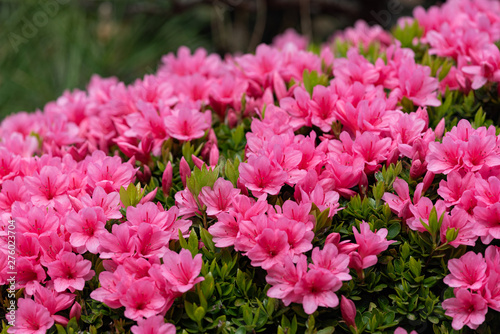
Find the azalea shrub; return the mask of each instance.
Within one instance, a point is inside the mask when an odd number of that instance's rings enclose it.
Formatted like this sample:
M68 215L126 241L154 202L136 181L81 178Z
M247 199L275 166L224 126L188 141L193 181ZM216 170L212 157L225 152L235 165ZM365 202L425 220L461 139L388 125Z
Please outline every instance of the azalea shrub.
M115 78L92 77L86 91L69 91L37 112L12 114L0 124L0 246L0 278L3 314L2 333L334 333L499 333L500 329L500 141L498 134L500 65L500 3L492 0L451 0L440 7L416 8L413 17L402 18L391 32L361 22L332 36L330 41L318 46L291 30L276 38L271 45L260 44L254 54L218 56L199 49L193 53L185 47L163 57L158 71L127 86Z

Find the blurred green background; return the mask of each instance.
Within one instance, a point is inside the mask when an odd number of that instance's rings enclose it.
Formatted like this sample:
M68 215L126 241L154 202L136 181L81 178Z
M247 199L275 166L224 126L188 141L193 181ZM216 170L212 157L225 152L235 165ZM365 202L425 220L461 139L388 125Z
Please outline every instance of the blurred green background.
M202 47L222 55L228 52L251 52L261 42L270 42L275 35L290 27L311 37L318 42L323 41L336 30L353 25L357 18L380 24L387 29L401 16L410 15L413 7L417 5L429 6L437 1L413 0L230 0L113 1L70 0L0 0L0 119L11 113L41 109L49 101L56 99L66 89L84 89L92 74L96 73L102 76L115 76L128 83L148 73L154 73L162 55L176 50L181 44L193 48Z

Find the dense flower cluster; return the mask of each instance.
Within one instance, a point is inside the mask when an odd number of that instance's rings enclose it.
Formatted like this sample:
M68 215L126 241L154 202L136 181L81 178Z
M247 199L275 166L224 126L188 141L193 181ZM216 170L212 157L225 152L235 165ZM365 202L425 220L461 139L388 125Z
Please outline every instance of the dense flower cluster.
M400 30L416 24L423 29L412 45L428 48L428 56L450 60L451 67L434 68L419 61L418 49L407 48L379 27L359 22L352 28L337 34L316 53L307 51L308 40L289 30L270 45L259 45L255 53L222 58L198 48L193 54L185 47L163 57L159 71L127 86L115 78L92 77L86 91L68 91L41 111L14 114L0 124L0 265L0 285L7 284L8 221L16 221L16 289L24 289L15 324L8 332L42 333L57 324L67 325L72 318L79 319L89 300L123 311L123 316L138 323L129 329L134 333L175 333L175 325L163 321L175 301L205 280L210 261L180 244L205 228L217 249L229 248L241 254L266 277L268 297L279 299L285 305L302 304L304 313L312 316L320 307L341 308L344 325L355 330L360 324L354 301L344 297L341 289L355 280L364 284L365 274L379 263L379 255L399 242L371 216L335 231L322 223L337 218L348 206L351 199L376 191L374 183L389 165L404 161L409 170L383 186L377 200L383 200L409 232L430 237L434 246L431 255L447 246L459 249L481 242L487 245L500 238L500 139L494 126L480 128L463 119L445 133L445 119L431 119L452 90L464 95L500 82L500 52L495 43L500 40L500 3L488 0L452 0L440 7L420 8L400 22ZM475 329L484 322L488 308L500 312L500 250L492 244L484 254L471 252L448 261L449 274L442 280L454 290L454 297L441 302L456 331L465 326ZM214 129L223 125L231 131L233 148L246 138L246 147L230 153L221 141L225 134ZM236 129L248 126L246 137L237 139ZM367 54L372 45L378 46L376 59ZM344 56L339 55L339 45L348 45Z

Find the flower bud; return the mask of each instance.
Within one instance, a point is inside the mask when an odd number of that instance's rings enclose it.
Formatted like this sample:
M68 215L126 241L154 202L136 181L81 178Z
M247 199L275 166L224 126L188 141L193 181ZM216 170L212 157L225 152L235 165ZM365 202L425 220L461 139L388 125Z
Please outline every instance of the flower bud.
M343 320L344 320L348 327L352 327L356 328L355 320L356 314L356 308L354 302L344 296L341 297L340 308L341 312Z
M180 163L179 170L182 182L185 188L186 184L186 180L191 174L191 169L188 164L184 157L182 157L180 161Z
M75 320L79 320L81 315L81 309L82 311L81 305L77 302L75 302L70 311L70 319L75 318L77 319Z
M162 176L162 189L165 196L168 197L171 187L172 187L173 171L172 165L170 161L169 161L166 166L164 172Z

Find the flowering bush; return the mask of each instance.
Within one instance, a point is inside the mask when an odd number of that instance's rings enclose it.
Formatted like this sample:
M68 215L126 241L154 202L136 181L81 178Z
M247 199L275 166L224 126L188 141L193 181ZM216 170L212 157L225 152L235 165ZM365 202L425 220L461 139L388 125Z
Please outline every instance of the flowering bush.
M497 333L500 329L500 203L500 138L492 120L498 120L500 69L500 3L488 0L452 0L440 7L416 8L413 18L403 18L391 33L358 21L355 27L336 34L328 44L308 47L308 41L290 30L271 45L260 45L255 53L221 58L198 48L192 55L185 47L163 57L159 71L127 86L114 78L93 77L86 91L67 92L40 111L11 115L0 124L0 200L1 218L0 284L5 297L15 268L17 307L14 320L7 314L2 333L41 333L112 332L153 333L195 332L362 333L449 333L470 332Z

